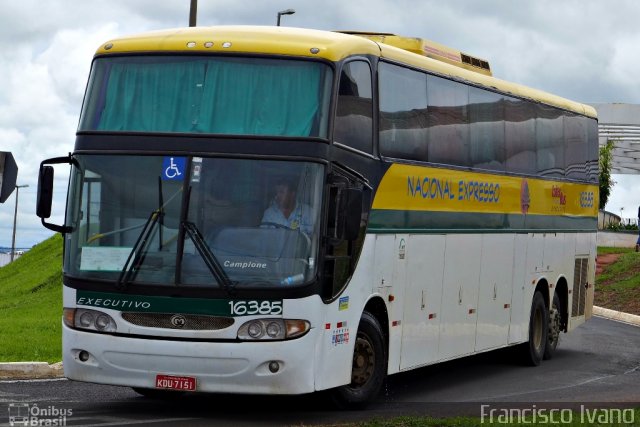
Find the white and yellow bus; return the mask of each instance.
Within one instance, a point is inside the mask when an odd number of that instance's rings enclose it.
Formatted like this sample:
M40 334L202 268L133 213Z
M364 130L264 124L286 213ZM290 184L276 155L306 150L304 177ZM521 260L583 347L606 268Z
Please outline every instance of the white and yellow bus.
M386 376L459 357L519 345L523 361L535 365L553 356L560 337L592 316L597 214L597 120L594 108L493 77L487 61L428 41L383 34L334 32L277 27L224 26L174 29L112 40L99 47L93 60L73 153L41 163L37 212L45 226L64 234L63 355L65 376L75 380L132 387L143 395L169 394L175 391L298 395L327 389L343 405L362 406L377 397ZM71 164L65 223L50 223L54 164ZM278 207L281 197L274 191L285 184L291 202L279 221L265 211Z

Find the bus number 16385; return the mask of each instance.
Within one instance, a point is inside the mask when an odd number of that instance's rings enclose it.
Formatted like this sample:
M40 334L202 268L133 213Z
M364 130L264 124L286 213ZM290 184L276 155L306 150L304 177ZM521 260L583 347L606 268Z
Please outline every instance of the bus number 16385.
M282 314L282 301L268 301L246 300L240 300L238 301L229 301L231 315L251 315L255 314L266 315L277 315Z

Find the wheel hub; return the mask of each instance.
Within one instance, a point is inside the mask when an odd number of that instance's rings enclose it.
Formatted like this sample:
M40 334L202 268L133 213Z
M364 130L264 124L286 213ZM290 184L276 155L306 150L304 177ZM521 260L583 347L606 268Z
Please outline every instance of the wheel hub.
M559 311L553 307L550 311L549 330L549 341L554 342L558 339L560 332L560 318Z
M360 386L368 381L371 377L374 371L375 359L373 348L371 344L368 340L359 337L356 341L354 352L352 372L352 384Z

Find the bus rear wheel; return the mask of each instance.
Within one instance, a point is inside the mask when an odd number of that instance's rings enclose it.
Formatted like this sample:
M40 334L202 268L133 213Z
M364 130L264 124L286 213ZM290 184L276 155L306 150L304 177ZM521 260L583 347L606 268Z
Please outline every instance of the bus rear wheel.
M352 366L351 383L334 389L331 397L338 407L352 409L363 409L379 394L385 379L387 362L383 333L379 323L375 317L368 312L364 312L361 318L356 337Z
M557 294L554 294L553 300L549 314L549 322L547 342L543 357L544 360L548 360L552 358L556 350L559 340L561 329L561 313L560 300Z
M548 339L548 312L542 295L538 290L533 295L529 325L528 342L521 345L524 353L524 361L527 365L534 366L538 366L543 358Z

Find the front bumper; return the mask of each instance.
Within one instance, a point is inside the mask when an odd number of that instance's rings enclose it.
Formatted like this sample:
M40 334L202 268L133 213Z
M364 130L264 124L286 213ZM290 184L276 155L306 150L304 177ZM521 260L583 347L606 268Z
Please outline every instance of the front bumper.
M266 394L300 394L314 392L314 352L317 329L312 329L303 337L287 341L269 342L265 341L249 342L226 341L214 342L181 341L165 339L118 336L81 331L69 328L63 324L63 363L65 376L73 380L104 384L145 388L155 388L156 374L196 377L196 392L207 392ZM279 366L278 372L271 372L269 364L275 361ZM81 361L79 355L82 350L89 354L87 361Z

